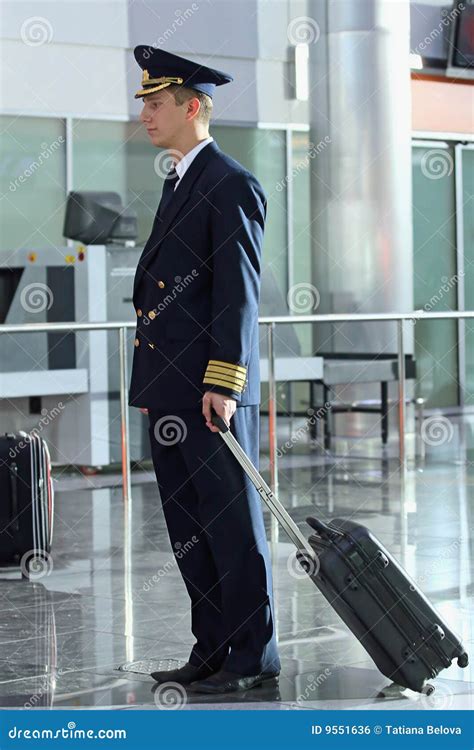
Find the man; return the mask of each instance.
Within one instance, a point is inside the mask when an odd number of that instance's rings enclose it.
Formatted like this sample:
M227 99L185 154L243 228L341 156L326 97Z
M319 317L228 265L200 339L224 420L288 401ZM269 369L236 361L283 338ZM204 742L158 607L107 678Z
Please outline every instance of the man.
M134 55L143 72L142 87L134 97L144 99L141 119L154 146L167 150L174 164L167 174L153 229L141 255L135 277L133 298L137 323L129 403L148 414L152 456L170 541L191 601L192 631L196 639L187 663L180 669L151 674L157 682L177 682L199 692L216 693L248 689L279 676L280 666L275 634L271 570L260 497L211 423L211 409L221 416L257 466L260 398L258 312L262 245L267 204L264 192L256 177L220 149L208 132L214 88L232 81L232 76L160 50L140 45Z

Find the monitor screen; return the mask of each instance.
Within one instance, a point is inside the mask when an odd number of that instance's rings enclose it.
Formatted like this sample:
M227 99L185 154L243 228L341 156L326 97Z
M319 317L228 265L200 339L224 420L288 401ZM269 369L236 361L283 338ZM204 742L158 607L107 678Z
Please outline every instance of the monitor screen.
M68 196L63 231L65 237L87 244L103 244L117 240L134 241L137 236L137 220L135 212L123 208L119 194L112 192L87 191L81 192L72 191Z
M464 7L458 17L454 37L454 45L452 62L453 66L465 68L474 67L474 4L468 4L465 0Z

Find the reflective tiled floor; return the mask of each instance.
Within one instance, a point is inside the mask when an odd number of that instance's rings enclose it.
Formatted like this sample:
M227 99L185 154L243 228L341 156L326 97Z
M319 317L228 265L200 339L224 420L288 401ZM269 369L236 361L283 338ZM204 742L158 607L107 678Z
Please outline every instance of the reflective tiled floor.
M278 636L283 669L278 683L217 699L178 691L159 692L147 672L185 662L193 644L187 594L172 556L154 477L150 470L134 473L132 505L124 511L119 475L104 477L57 476L56 484L55 539L50 563L30 581L22 580L17 569L0 570L0 707L165 708L179 701L185 709L267 709L298 710L336 708L472 708L472 668L462 669L454 665L433 681L437 691L430 697L390 688L390 684L308 578L294 567L292 549L282 531L272 545ZM353 438L335 439L331 455L311 447L301 439L280 457L280 497L300 527L307 531L305 517L314 514L325 520L342 515L369 526L409 572L462 639L467 651L473 655L472 614L473 592L472 561L473 501L473 417L462 420L452 418L453 434L449 441L425 444L425 458L410 459L403 489L398 465L396 441L383 450L377 438L358 441ZM286 441L296 425L283 425L279 441ZM269 513L265 511L269 539L272 533ZM263 470L269 461L262 455Z

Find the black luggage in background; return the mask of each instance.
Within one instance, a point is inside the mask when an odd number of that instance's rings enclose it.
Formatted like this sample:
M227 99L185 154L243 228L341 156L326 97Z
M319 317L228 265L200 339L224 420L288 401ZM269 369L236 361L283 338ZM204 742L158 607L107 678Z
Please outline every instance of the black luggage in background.
M53 530L54 493L49 452L46 441L35 433L17 432L0 435L0 565L19 565L23 576L28 578L31 564L31 573L36 568L45 566L49 560Z
M61 609L61 603L55 603L55 595L39 581L30 581L10 578L2 581L1 588L5 602L16 602L18 611L9 610L3 613L3 623L8 622L10 616L15 617L15 624L21 632L22 649L12 645L9 654L7 644L3 642L2 679L0 686L0 703L2 711L6 708L26 709L56 708L55 695L63 669L58 669L58 636L55 615L55 607ZM25 657L27 645L34 638L34 645ZM29 602L27 607L18 606L20 602ZM17 591L15 587L21 587L22 591Z
M307 540L263 479L223 420L214 413L211 420L219 429L219 433L254 484L263 501L285 530L297 548L297 558L308 575L369 654L380 671L397 685L430 695L435 688L426 681L434 678L456 658L458 666L467 667L468 657L459 639L414 582L374 535L365 527L348 520L334 519L328 525L312 517L306 520L315 532Z

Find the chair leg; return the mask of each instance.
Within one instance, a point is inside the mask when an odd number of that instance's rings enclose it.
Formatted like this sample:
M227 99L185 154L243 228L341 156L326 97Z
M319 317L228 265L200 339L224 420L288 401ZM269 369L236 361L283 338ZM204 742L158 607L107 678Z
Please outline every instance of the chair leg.
M310 422L309 427L309 434L312 441L317 441L317 420L314 416L316 412L315 399L315 381L309 381L310 390L309 399L309 418Z
M330 450L331 446L331 414L329 408L324 414L323 421L324 419L324 446L326 450ZM323 384L323 403L325 404L329 402L329 396L330 388L325 384Z
M381 431L382 443L387 445L388 435L388 383L385 381L381 381Z

